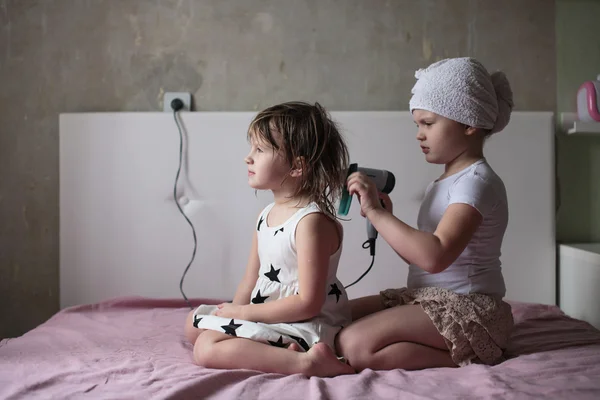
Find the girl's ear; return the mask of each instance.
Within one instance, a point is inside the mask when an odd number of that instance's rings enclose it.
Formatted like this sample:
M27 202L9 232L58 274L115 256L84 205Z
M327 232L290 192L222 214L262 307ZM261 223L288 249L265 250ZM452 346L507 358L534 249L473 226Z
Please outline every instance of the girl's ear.
M477 133L478 129L473 127L467 126L465 124L465 133L467 136L471 136Z
M298 177L302 176L305 168L305 161L304 157L297 157L295 161L292 166L292 168L290 172L290 176L294 178L298 178Z

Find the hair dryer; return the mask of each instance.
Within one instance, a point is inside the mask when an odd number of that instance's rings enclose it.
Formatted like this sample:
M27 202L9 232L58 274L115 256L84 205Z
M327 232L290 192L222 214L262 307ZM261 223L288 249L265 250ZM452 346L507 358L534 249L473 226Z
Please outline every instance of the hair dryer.
M395 176L390 172L386 170L375 169L362 167L358 167L358 164L354 163L350 165L348 172L348 176L353 173L358 171L362 172L372 179L375 184L378 191L387 194L391 193L395 186ZM368 241L364 244L369 246L371 255L374 256L375 252L375 241L378 235L376 230L367 218L367 229ZM344 216L348 214L352 199L346 187L344 187L339 208L339 214Z

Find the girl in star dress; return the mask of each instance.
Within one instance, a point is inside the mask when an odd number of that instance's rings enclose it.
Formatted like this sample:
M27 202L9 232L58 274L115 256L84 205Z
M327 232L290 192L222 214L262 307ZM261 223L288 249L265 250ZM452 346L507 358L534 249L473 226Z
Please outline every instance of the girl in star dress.
M333 343L338 332L351 321L348 299L343 286L337 278L338 264L342 250L343 228L336 218L334 205L345 183L349 157L347 147L337 127L322 106L298 102L290 102L271 107L259 113L251 123L248 132L250 151L246 158L249 185L256 190L271 190L275 200L261 211L254 227L252 246L245 275L239 285L232 302L218 305L202 305L189 313L185 326L186 337L194 344L193 356L196 363L204 367L220 369L247 369L286 374L302 374L308 376L331 376L355 372L352 368L337 358Z

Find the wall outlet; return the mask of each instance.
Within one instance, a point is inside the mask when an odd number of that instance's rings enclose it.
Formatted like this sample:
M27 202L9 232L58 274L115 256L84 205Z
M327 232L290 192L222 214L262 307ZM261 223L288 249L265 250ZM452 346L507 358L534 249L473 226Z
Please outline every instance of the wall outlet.
M165 92L163 99L163 111L168 112L173 112L173 109L171 107L171 101L177 98L184 102L184 107L179 111L191 111L191 93L185 92Z

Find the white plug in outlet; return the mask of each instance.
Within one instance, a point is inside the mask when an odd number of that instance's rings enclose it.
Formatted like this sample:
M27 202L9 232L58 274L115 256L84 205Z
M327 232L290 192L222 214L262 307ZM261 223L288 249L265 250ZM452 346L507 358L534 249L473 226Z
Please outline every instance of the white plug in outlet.
M181 111L191 111L191 93L185 92L165 92L163 99L163 111L168 112L173 112L171 105L172 100L176 99L180 99L184 105Z

